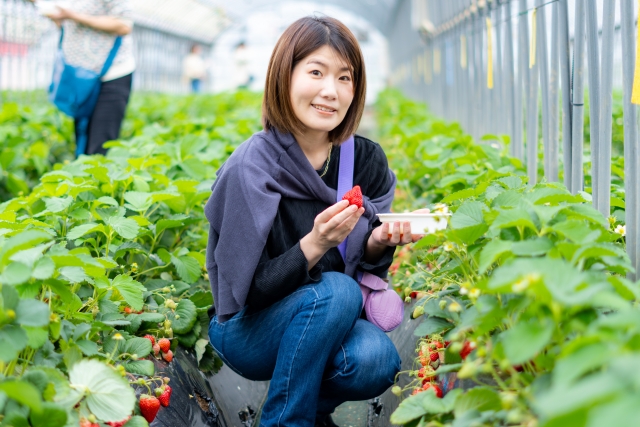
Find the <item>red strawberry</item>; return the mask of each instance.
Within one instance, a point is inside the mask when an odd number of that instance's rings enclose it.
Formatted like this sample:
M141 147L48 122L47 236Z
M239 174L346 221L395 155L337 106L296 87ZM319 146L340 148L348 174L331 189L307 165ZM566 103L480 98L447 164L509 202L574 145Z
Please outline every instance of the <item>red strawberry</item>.
M423 390L433 389L435 393L438 398L442 398L443 396L443 392L441 388L437 385L432 383L428 383L423 386Z
M170 399L172 391L171 387L169 385L165 385L163 389L161 394L158 398L160 402L161 406L168 407L170 403Z
M173 358L173 354L171 350L166 351L168 352L163 353L162 358L167 362L171 362Z
M355 205L359 208L363 206L363 197L360 186L356 185L343 196L342 200L348 200L350 205Z
M157 343L152 346L154 354L157 356L159 355L161 349L160 348L159 343L158 345Z
M82 427L100 427L99 424L95 423L93 423L87 419L86 418L82 418L81 420L80 418L79 426Z
M142 394L139 401L140 411L143 417L150 423L154 420L160 408L160 401L156 397Z
M170 342L167 338L163 338L158 341L161 351L165 353L169 351L170 349Z
M434 352L430 353L430 357L429 355L431 361L434 362L439 359L439 355L438 352Z
M469 341L465 341L465 342L461 351L460 350L460 355L463 360L470 354L475 347L475 345L472 345Z
M120 421L114 422L115 421L106 422L107 425L111 427L122 427L128 422L131 417L132 416L129 416L124 419Z
M155 338L151 335L148 334L143 337L151 341L152 346L154 346L156 343Z
M410 293L410 297L413 299L415 299L417 296L417 291L413 291Z
M445 345L441 342L437 341L435 343L436 348L443 348L444 346Z

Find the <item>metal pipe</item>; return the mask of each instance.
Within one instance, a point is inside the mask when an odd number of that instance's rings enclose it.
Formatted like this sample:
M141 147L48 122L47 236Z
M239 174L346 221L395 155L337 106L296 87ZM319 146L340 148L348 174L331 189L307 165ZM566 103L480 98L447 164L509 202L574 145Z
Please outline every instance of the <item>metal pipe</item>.
M569 33L568 7L567 0L559 0L557 7L559 24L558 33L560 72L562 95L562 114L563 148L564 178L565 185L568 189L572 189L572 119L572 105L570 58Z
M612 120L613 98L612 100L613 82L613 50L615 14L615 1L605 1L604 6L603 17L601 71L600 112L599 116L600 122L599 147L598 163L599 168L597 185L598 187L598 208L602 214L607 218L610 214L611 157Z
M517 118L519 117L516 110L516 89L519 85L515 78L514 67L513 25L511 18L511 12L510 3L506 3L506 9L505 36L505 47L503 67L505 94L505 102L506 114L508 126L507 131L511 138L510 151L511 156L516 157L522 145L522 137L521 132L516 125Z
M598 202L598 196L599 166L600 153L599 134L600 128L598 119L600 112L599 88L600 74L599 67L600 69L598 42L598 33L596 4L597 0L586 0L586 16L587 34L589 90L590 118L590 140L592 168L591 166L593 204L596 209L599 209Z
M546 20L546 10L543 8L538 10L536 14L537 22L537 41L536 46L537 66L540 78L542 105L542 122L544 175L547 181L557 181L557 176L554 180L551 174L551 165L550 128L550 100L549 91L551 90L549 79L549 67ZM544 0L536 0L536 5L539 9L543 5Z
M559 42L558 38L559 28L559 12L557 3L553 3L549 5L552 9L551 52L550 56L549 83L550 88L549 93L549 138L548 151L545 156L548 157L549 169L548 181L553 182L559 181L559 166L558 162L559 150L559 118L558 114L559 110L559 87L560 83L559 78Z
M575 194L583 190L584 186L584 173L583 162L584 140L584 69L585 47L585 11L584 4L586 0L576 0L575 7L574 54L573 86L572 97L572 167L571 192Z

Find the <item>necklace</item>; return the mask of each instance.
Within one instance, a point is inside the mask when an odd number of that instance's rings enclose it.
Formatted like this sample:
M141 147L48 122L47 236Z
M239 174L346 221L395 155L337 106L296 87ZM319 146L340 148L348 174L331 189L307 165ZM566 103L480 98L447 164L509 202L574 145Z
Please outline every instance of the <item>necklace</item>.
M332 143L328 144L330 145L327 159L326 164L324 170L320 176L319 177L321 178L327 173L330 161L332 150L333 145Z

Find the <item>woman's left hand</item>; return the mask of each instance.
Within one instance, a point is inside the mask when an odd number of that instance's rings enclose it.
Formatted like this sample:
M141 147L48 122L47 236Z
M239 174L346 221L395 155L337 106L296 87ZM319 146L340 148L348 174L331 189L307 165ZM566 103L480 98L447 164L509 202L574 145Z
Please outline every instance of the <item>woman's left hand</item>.
M412 234L411 231L410 222L401 222L397 221L393 223L393 232L389 233L389 223L384 223L373 230L371 237L377 244L387 246L402 246L410 243L414 243L424 237L424 234ZM411 212L413 213L429 213L430 209L421 209ZM404 233L400 234L400 225L402 224L402 232Z

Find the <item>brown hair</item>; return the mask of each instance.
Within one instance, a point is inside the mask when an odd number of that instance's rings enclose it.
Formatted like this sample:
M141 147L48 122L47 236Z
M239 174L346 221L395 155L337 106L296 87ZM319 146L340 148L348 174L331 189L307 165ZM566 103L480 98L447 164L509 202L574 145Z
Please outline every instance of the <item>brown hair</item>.
M274 128L281 132L304 133L304 126L295 115L290 98L292 71L299 62L316 50L326 45L334 49L351 68L354 91L354 98L342 122L334 129L329 132L329 140L338 145L355 133L363 113L366 93L366 80L363 56L356 38L346 26L333 17L302 17L287 28L276 44L269 63L262 107L262 120L265 131Z

